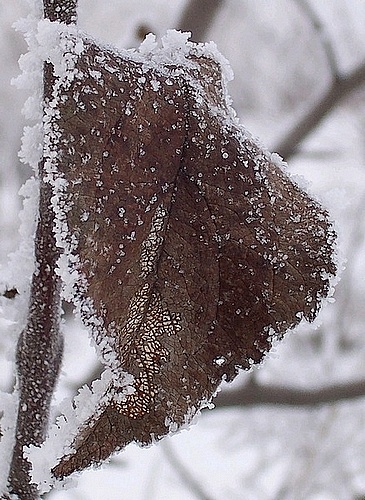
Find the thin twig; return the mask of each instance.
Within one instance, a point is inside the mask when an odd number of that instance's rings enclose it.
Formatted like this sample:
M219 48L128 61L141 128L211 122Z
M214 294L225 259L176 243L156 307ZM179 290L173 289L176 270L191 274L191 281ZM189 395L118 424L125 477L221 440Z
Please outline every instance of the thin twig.
M290 388L279 386L260 385L252 382L238 389L221 392L214 402L216 407L220 408L236 406L246 407L251 406L270 405L279 406L305 406L312 407L336 403L342 401L365 397L365 380L361 380L342 384L336 384L317 389Z
M303 117L299 119L298 123L291 126L288 133L273 149L279 153L283 158L287 160L296 153L300 145L304 140L327 115L346 97L351 93L358 89L365 84L365 62L347 75L336 78L328 90L309 110Z
M356 304L354 283L357 278L355 266L347 266L341 276L341 280L336 290L338 307L336 309L336 315L334 321L335 327L341 336L340 338L343 347L350 341L346 335L352 320L351 316L353 313L353 305ZM363 217L355 219L351 230L349 240L345 252L347 261L350 263L356 262L356 258L362 253L365 239L365 227ZM354 213L359 214L364 213L365 205L365 195L363 195L357 204Z
M333 46L331 38L325 24L322 21L315 11L311 6L307 0L295 0L298 6L304 13L310 21L314 29L317 33L327 59L330 70L332 75L335 80L339 74L339 69L338 67L336 54Z
M172 467L192 493L200 500L214 500L211 496L206 493L203 488L191 473L179 459L176 454L173 450L168 440L164 440L161 446L163 450L165 456Z
M297 123L292 125L288 134L273 149L279 153L283 158L287 160L296 153L299 147L304 140L329 113L349 94L364 85L365 81L365 62L347 75L342 75L338 66L336 54L332 43L331 38L325 25L307 0L295 0L297 4L309 19L321 42L329 66L331 77L331 85L325 94L310 109L305 115L301 117Z

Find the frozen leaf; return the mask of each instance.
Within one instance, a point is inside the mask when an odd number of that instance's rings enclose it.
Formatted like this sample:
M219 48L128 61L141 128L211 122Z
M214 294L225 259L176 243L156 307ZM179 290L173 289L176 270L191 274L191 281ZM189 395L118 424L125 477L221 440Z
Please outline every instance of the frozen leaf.
M288 178L275 158L263 151L238 123L226 97L220 62L211 49L188 43L181 47L175 37L173 45L141 53L116 53L85 40L71 77L58 80L54 97L53 130L57 132L50 142L50 152L58 150L49 166L57 220L56 236L69 261L73 300L78 303L84 323L90 327L106 364L114 375L93 416L82 425L68 452L53 470L55 476L62 477L100 461L132 441L147 444L188 423L197 411L209 401L223 379L233 380L239 368L247 369L262 359L274 339L279 338L303 318L314 320L322 298L329 293L329 279L335 272L333 257L334 236L326 211ZM123 382L126 372L134 378L128 391Z

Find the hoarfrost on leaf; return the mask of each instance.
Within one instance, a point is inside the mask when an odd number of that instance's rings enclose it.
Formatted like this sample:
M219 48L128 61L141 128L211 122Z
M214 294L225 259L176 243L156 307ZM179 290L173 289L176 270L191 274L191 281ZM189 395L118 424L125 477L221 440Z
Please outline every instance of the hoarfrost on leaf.
M170 52L172 57L176 52L182 52L184 56L188 55L192 44L188 41L191 36L191 32L183 32L176 30L168 30L166 35L162 37L162 46L166 53Z
M143 56L147 56L152 53L156 50L157 46L156 36L154 34L150 33L146 35L146 36L142 43L141 43L139 47L139 51Z
M111 378L94 409L76 431L70 449L53 469L54 476L61 478L104 459L133 440L145 445L189 423L210 401L222 380L233 380L239 368L247 369L260 362L274 341L303 318L314 319L322 297L329 293L329 279L336 270L332 260L334 235L325 211L285 175L277 159L264 151L238 123L225 88L230 75L226 61L212 44L192 44L186 34L170 31L159 49L153 36L148 36L139 51L118 51L99 46L84 36L82 48L72 60L72 78L64 78L60 72L53 97L58 112L48 115L57 149L50 148L49 180L53 187L58 245L65 251L59 266L69 297L75 302ZM128 390L119 383L127 378L132 382Z
M52 94L44 107L43 146L45 181L51 185L55 241L62 252L57 271L63 282L62 297L72 301L92 337L105 369L101 380L81 390L74 407L68 406L41 448L32 447L26 452L34 465L33 480L44 483L44 469L52 470L43 487L45 492L56 481L103 460L132 441L146 445L188 425L211 400L222 380L232 380L239 370L260 362L274 341L304 318L313 321L322 299L330 290L329 280L335 272L332 231L327 212L286 176L279 165L239 124L225 87L232 75L227 62L213 44L195 44L189 41L189 34L169 30L159 48L153 35L148 35L138 51L119 51L100 46L74 28L44 20L33 24L33 35L28 37L33 56L22 61L29 73L45 61L52 64L55 80ZM35 165L40 150L28 151L25 146L24 158Z

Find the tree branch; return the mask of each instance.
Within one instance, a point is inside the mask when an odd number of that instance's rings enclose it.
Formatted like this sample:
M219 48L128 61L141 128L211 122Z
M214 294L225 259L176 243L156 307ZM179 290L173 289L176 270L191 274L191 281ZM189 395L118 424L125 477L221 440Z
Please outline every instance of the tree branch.
M192 31L192 40L197 41L204 41L214 19L219 9L224 4L224 0L189 0L187 6L184 11L177 28L182 31Z
M187 486L191 493L196 496L197 499L202 500L213 500L211 496L207 494L203 487L199 483L191 473L180 460L174 452L169 442L166 439L162 444L162 448L165 456L168 460L170 464L186 486Z
M40 191L39 218L35 243L36 270L33 275L29 311L27 324L20 337L17 348L17 364L19 391L19 404L16 431L16 440L9 479L10 491L22 498L32 499L37 497L35 487L30 485L29 471L30 465L23 455L23 447L32 444L36 445L42 443L46 436L50 404L62 356L62 339L59 329L59 294L60 282L54 271L58 256L52 231L53 217L50 206L51 188L41 181Z
M23 454L24 446L41 444L45 439L48 426L50 404L60 367L63 349L63 339L59 328L60 314L60 280L55 271L59 256L53 232L54 215L51 204L52 188L45 180L45 164L48 152L44 150L44 156L39 165L39 213L35 241L35 269L32 279L29 309L27 323L19 338L16 356L19 393L19 402L14 447L8 482L9 493L23 499L32 500L38 498L36 486L30 482L30 464ZM51 20L69 23L76 21L76 1L64 0L44 0L44 15ZM46 109L51 98L55 80L52 65L47 62L44 66L43 81L44 85L44 108Z
M328 114L332 110L346 97L352 92L358 89L365 84L365 62L347 75L335 78L332 84L326 93L311 108L298 122L291 127L289 133L273 149L279 153L286 160L295 154L303 141Z
M339 73L335 51L329 34L324 23L321 20L307 0L295 0L298 6L304 13L308 18L312 24L313 28L317 33L327 59L330 70L335 79Z
M270 386L260 385L252 381L239 389L225 391L219 394L215 401L215 405L219 408L237 406L243 407L264 405L287 406L307 406L311 407L335 403L341 401L364 397L365 395L365 379L360 381L334 385L317 389L304 389L288 388L280 386Z

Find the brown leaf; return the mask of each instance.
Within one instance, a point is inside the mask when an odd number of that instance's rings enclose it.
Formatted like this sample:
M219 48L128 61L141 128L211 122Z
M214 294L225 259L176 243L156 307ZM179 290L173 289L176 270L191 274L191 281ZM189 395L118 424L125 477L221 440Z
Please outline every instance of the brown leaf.
M133 440L147 444L190 421L193 415L210 399L223 379L232 380L240 367L246 369L261 360L275 338L279 338L303 318L311 320L316 316L321 300L329 292L329 277L334 274L333 251L334 234L329 224L327 212L291 181L281 169L238 124L226 100L220 65L199 46L192 46L184 61L180 55L177 63L162 62L149 55L118 54L85 41L85 49L77 64L77 76L59 91L63 96L56 121L60 137L56 174L67 181L67 187L55 191L66 209L57 216L65 216L69 228L65 236L76 269L81 277L75 288L75 300L81 301L82 319L91 329L115 377L94 416L82 426L72 446L73 454L63 457L53 471L58 478L101 461ZM125 395L118 385L118 378L124 371L134 376L134 392Z

